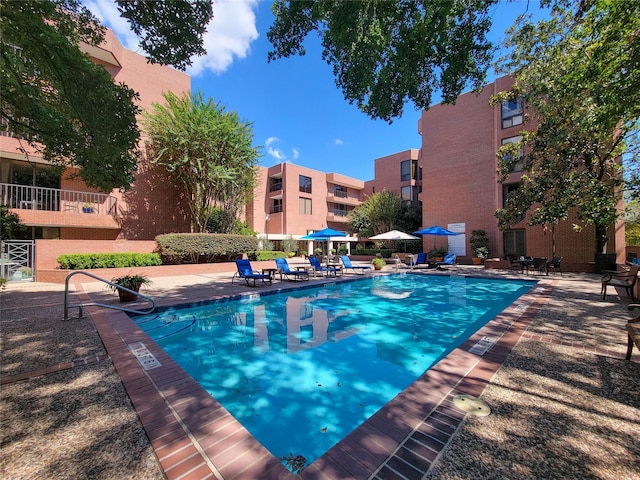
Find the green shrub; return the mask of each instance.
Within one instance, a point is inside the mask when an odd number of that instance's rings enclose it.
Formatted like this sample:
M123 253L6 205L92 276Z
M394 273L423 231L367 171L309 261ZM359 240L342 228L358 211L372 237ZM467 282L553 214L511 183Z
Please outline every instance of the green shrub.
M105 253L83 254L64 254L57 257L57 261L60 269L79 270L102 268L122 268L140 266L155 266L163 264L158 253L136 253L124 252L122 253Z
M287 253L280 251L269 251L264 250L260 251L255 251L247 253L249 260L256 261L267 261L272 260L276 258L287 258Z
M155 238L158 245L158 252L165 264L200 263L225 262L237 259L244 253L256 250L258 243L257 238L250 236L230 234L211 234L207 233L187 234L181 233L160 235Z
M391 258L392 254L397 251L393 249L364 249L360 248L358 249L352 249L351 252L352 255L360 255L369 256L367 255L375 256L379 254L384 258Z

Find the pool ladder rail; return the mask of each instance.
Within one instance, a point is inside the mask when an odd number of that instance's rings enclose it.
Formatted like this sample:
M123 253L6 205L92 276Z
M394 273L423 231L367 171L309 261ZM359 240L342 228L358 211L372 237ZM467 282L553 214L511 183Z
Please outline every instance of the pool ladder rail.
M85 271L75 271L66 276L65 282L64 303L64 319L65 321L69 319L69 309L77 307L79 308L79 313L77 318L82 318L84 307L89 306L95 306L117 310L129 313L142 314L146 314L151 313L155 310L156 306L155 302L152 298L134 291ZM85 275L101 282L118 290L122 290L134 294L140 298L152 303L148 309L135 309L114 305L95 302L73 304L69 304L69 281L72 276L80 274Z

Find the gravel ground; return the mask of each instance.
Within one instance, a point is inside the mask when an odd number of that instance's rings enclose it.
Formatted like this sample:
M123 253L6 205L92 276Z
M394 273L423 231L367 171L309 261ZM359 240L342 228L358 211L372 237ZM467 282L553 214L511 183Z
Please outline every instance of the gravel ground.
M528 328L528 333L574 342L574 346L522 338L481 397L493 408L490 417L468 417L425 479L640 479L640 355L636 352L631 362L586 351L581 346L598 346L622 355L626 349L627 298L609 295L605 301L600 300L598 276L569 274L553 276L558 282L552 296ZM0 393L0 477L8 479L163 479L164 475L118 377L90 320L63 321L63 286L47 284L11 284L0 295L0 339L2 386ZM211 277L179 278L154 279L154 294L187 297L191 281L196 292L211 287ZM87 356L96 360L84 366L47 373L42 369ZM40 369L41 376L13 382L11 376ZM215 288L219 294L229 284L228 275ZM468 272L498 275L502 273L475 269ZM468 271L458 266L459 274Z

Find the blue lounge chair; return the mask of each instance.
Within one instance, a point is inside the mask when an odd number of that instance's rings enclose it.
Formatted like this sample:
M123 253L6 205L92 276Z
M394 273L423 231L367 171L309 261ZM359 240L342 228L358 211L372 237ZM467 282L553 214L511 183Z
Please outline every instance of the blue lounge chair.
M418 253L416 257L412 266L411 267L412 269L420 266L421 265L426 265L428 269L433 267L433 262L429 261L429 260L426 253L422 252L423 253Z
M371 266L367 265L368 266L363 266L353 265L350 260L348 256L344 255L341 255L340 258L345 269L351 269L353 273L363 274L371 271Z
M252 268L249 260L244 259L240 259L235 261L237 266L238 271L233 275L232 280L232 285L236 277L245 279L247 286L251 286L249 282L251 280L253 280L253 286L256 286L256 280L260 279L265 284L271 285L272 281L271 275L262 273L254 272Z
M456 254L449 253L444 256L443 261L435 262L436 268L439 269L443 269L440 267L447 266L455 266L456 264Z
M281 274L286 276L288 280L309 280L309 273L305 270L291 270L286 259L284 258L276 258L275 261L278 268Z
M314 275L318 272L327 274L325 276L337 276L339 272L342 275L342 271L341 267L329 266L323 267L320 262L316 257L311 256L307 259L309 259L311 266L313 267Z

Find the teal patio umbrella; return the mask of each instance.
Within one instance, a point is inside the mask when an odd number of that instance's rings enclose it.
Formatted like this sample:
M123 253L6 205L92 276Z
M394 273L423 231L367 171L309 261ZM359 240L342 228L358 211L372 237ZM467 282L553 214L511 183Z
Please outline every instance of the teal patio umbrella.
M451 231L439 226L435 225L430 227L426 228L413 232L415 236L416 235L424 235L443 236L451 236L458 235L458 233ZM434 237L434 249L435 247L435 239Z

